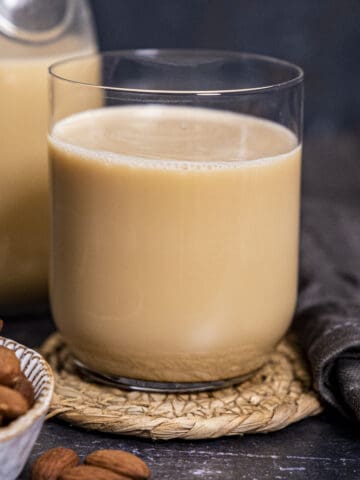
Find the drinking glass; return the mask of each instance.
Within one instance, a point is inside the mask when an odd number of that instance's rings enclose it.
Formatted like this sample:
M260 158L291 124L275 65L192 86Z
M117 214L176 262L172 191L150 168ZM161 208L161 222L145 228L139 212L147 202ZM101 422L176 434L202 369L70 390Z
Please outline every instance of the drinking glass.
M300 185L303 94L303 74L301 68L284 61L259 55L236 52L199 50L135 50L85 56L56 63L50 69L50 111L49 152L52 207L50 287L53 316L79 367L93 378L127 388L151 391L188 391L212 389L236 383L263 365L290 325L297 297Z

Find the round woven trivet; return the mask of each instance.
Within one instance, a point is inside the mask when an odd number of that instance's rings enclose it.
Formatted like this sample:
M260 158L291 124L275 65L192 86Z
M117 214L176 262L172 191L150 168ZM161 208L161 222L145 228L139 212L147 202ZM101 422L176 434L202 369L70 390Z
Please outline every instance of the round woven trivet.
M70 352L59 334L54 334L43 345L42 352L54 370L55 378L55 392L49 416L57 416L68 422L90 429L119 434L124 434L161 439L200 439L247 433L275 431L306 417L320 413L321 407L315 392L311 390L311 383L307 369L300 353L291 340L284 340L273 353L268 363L243 383L232 387L205 393L177 394L166 394L131 392L90 382L80 376L74 366Z

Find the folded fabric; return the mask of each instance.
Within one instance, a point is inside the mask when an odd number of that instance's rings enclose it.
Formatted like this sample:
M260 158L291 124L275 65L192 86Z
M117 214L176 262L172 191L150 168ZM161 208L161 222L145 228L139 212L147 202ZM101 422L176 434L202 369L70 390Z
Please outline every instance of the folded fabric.
M322 200L307 200L303 202L300 256L299 298L293 327L308 357L312 370L315 387L323 399L344 414L360 421L360 198L357 211L352 207L336 204Z

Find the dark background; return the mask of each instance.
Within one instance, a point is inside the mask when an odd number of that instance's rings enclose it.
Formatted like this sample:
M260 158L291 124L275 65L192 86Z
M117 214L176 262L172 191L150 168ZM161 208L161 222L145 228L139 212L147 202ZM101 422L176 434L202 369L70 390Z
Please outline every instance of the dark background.
M140 48L206 48L239 50L277 56L299 65L305 70L305 126L302 185L303 195L308 196L326 198L336 202L360 203L360 19L360 0L90 0L96 24L100 49L105 50Z
M136 48L207 48L240 50L276 56L298 64L305 70L306 101L305 106L305 134L312 135L336 134L340 131L355 133L360 131L360 0L91 0L99 37L100 49L105 50Z

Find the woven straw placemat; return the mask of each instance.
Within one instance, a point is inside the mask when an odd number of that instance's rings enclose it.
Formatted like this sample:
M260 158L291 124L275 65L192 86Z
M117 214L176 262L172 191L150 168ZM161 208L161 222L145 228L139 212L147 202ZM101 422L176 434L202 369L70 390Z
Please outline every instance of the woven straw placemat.
M175 394L144 393L127 391L94 383L81 377L73 364L70 352L59 334L53 334L42 347L42 353L53 368L56 382L54 397L49 416L57 416L70 423L90 429L119 434L125 434L158 439L201 439L248 433L268 432L280 429L292 423L321 411L321 406L315 393L311 388L311 382L307 368L299 351L291 340L286 339L278 346L267 363L250 378L238 385L206 393Z

